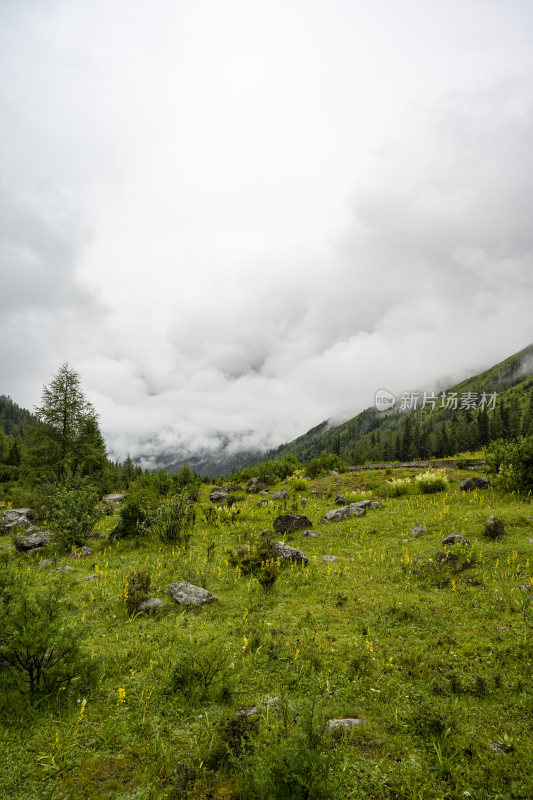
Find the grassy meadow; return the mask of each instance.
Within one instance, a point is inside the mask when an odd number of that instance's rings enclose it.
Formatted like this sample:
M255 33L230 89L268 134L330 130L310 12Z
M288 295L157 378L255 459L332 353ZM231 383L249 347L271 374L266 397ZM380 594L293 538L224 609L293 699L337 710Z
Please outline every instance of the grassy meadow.
M21 555L5 550L32 591L59 580L65 584L63 624L75 627L84 652L96 670L92 682L78 681L33 704L14 690L3 695L0 709L1 739L0 780L2 800L74 800L97 797L101 800L301 798L368 798L398 800L507 800L533 797L531 702L533 600L533 509L528 498L488 490L460 493L458 483L472 472L452 469L446 490L421 495L409 469L388 475L383 471L362 471L308 481L304 489L285 485L290 498L257 507L263 496L241 492L231 509L208 501L209 486L202 485L191 541L186 551L149 535L131 540L90 539L93 555L79 560L58 552L56 564L38 567L44 553ZM278 514L297 512L309 517L318 536L307 539L300 530L285 539L308 556L308 565L282 564L272 587L264 589L255 575L233 565L227 551L257 541ZM150 573L149 595L164 600L167 606L154 614L127 616L125 590L131 571ZM318 524L340 491L383 502L383 506L336 523ZM217 602L197 608L178 607L167 594L169 583L192 582L216 594ZM507 533L499 540L484 538L484 524L492 513L504 521ZM350 730L329 731L328 720L355 717L363 722ZM444 535L462 532L473 545L441 546ZM407 494L389 497L389 480L408 479ZM107 534L116 526L117 516L107 516L96 527ZM412 538L412 527L419 522L428 532ZM11 548L11 536L2 536L0 547Z

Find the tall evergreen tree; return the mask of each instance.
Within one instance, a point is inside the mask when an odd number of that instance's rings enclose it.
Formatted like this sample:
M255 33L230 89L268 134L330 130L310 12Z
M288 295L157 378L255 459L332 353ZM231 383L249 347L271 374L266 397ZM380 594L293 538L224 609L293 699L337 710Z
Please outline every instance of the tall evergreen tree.
M98 427L97 415L93 406L86 398L82 390L79 375L64 362L51 384L44 387L40 406L35 406L35 414L40 425L28 427L25 466L30 479L62 481L68 469L76 469L97 481L102 477L106 462L105 444Z

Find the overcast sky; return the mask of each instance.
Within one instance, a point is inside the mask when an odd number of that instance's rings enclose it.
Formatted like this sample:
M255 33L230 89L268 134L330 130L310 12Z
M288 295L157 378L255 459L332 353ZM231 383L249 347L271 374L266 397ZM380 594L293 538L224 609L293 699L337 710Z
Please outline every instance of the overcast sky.
M350 417L372 403L376 389L412 390L462 378L502 359L533 341L533 47L533 3L526 0L169 0L4 0L0 1L0 391L30 409L64 360L79 372L114 457L149 456L163 450L186 455L215 446L223 434L238 448L276 446L329 417Z

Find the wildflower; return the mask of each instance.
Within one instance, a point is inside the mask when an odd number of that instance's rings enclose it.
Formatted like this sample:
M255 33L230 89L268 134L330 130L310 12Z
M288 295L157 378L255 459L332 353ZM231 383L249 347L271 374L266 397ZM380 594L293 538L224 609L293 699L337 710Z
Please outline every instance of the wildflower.
M368 651L366 652L372 653L374 652L372 643L370 641L367 636L365 643L365 649Z
M120 687L118 689L118 693L117 706L123 704L125 701L125 697L126 693L124 688Z
M245 635L243 638L243 642L244 642L242 649L244 653L245 652L247 648L248 644L248 640L249 641Z
M299 657L300 653L300 649L298 648L297 648L295 653L294 660L295 662Z

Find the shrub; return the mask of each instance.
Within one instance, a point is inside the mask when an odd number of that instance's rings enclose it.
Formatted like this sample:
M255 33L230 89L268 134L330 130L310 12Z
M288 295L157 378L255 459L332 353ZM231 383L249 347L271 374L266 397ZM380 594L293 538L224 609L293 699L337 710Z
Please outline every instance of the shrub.
M230 564L239 568L244 575L253 574L256 578L261 586L266 590L271 588L279 575L280 568L277 559L272 556L272 547L271 540L266 536L262 536L258 544L252 545L247 545L228 551L228 560Z
M372 495L372 491L353 491L344 493L345 503L348 504L358 502L362 500L367 499Z
M69 625L63 612L66 587L65 576L50 578L44 587L35 589L27 579L4 565L0 570L0 659L6 668L0 670L0 683L7 689L14 689L28 696L31 704L55 693L60 689L79 679L87 685L95 676L95 663L83 654L80 645L85 628L80 625Z
M295 491L302 491L308 489L308 482L303 476L303 470L298 470L290 477L287 480L288 485Z
M446 490L448 485L447 478L443 470L429 471L416 475L415 482L421 493L427 494Z
M324 454L320 456L313 458L306 468L306 473L312 478L328 475L331 471L344 472L346 471L347 467L346 463L337 454Z
M174 666L166 690L166 694L179 694L194 699L207 697L215 686L226 684L232 671L232 656L230 651L220 647L217 642L209 641L198 642L195 640L182 652Z
M398 478L391 481L386 481L386 492L387 496L392 497L396 497L407 494L411 485L410 479L402 479Z
M147 572L137 571L131 571L127 577L126 584L124 590L124 595L126 606L126 611L128 616L133 616L137 611L140 604L148 597L148 593L151 581L151 577Z
M157 495L149 489L138 486L135 486L128 495L121 509L119 522L117 526L116 532L119 537L124 537L147 534L150 529L158 499Z
M70 475L65 485L55 487L47 499L47 512L49 527L54 534L57 542L64 550L68 550L85 545L89 534L98 520L105 514L101 509L97 507L98 497L97 489L83 480Z
M194 508L187 491L183 489L179 494L172 496L165 502L159 505L152 516L152 526L161 541L175 544L186 549L188 545L195 520Z
M489 471L495 476L493 480L494 485L508 492L514 491L524 493L533 492L533 436L523 436L511 441L505 441L501 440L491 443L485 452L485 456Z

